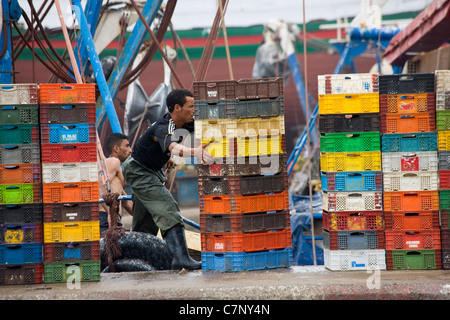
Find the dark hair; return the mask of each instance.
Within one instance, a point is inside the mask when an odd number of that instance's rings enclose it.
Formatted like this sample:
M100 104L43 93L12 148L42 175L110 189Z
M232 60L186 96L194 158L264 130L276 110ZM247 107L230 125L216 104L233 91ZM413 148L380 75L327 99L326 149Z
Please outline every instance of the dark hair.
M188 96L193 97L193 93L190 91L186 89L175 89L169 93L166 99L166 104L169 112L173 112L175 105L178 104L182 107L186 102L186 96Z
M109 155L111 154L114 146L116 145L120 146L122 140L127 139L128 141L128 136L124 134L120 133L112 133L112 134L108 136L105 142L105 146L106 150Z

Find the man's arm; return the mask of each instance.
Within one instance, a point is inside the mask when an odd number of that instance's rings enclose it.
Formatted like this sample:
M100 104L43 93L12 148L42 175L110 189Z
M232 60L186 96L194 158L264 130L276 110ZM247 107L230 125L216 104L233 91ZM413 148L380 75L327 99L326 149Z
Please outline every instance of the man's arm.
M172 153L170 154L176 155L180 157L194 157L201 161L202 162L209 164L213 163L214 159L215 158L204 149L211 143L207 143L199 146L195 148L190 148L176 142L172 142L169 146L168 150Z

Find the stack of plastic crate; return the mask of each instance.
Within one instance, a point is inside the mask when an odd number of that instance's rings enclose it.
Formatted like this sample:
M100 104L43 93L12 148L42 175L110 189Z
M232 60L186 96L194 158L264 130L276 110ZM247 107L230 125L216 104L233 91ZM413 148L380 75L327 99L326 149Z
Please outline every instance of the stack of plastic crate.
M450 70L435 70L435 77L436 111L436 128L438 136L438 160L440 199L441 244L442 256L442 268L447 270L450 269L450 202Z
M195 107L196 111L195 130L196 145L212 142L206 150L216 158L213 164L198 164L198 174L202 260L202 270L231 272L236 271L288 267L292 264L291 235L286 164L283 89L282 78L246 79L236 81L202 82L194 82Z
M41 179L41 171L39 147L38 112L38 84L5 84L0 86L0 211L0 284L24 284L41 283L43 278L42 249L42 208L40 187Z
M100 281L100 253L99 246L100 234L98 208L99 195L96 142L96 125L95 84L40 84L39 90L42 170L44 249L44 283L66 282L70 276L79 281Z
M440 256L439 205L438 165L436 136L436 112L434 86L434 73L418 74L381 75L379 79L380 89L380 114L382 138L383 179L387 264L388 269L435 269L441 267Z
M339 75L322 75L318 77L320 150L320 158L322 190L324 264L327 269L334 270L363 270L386 269L385 256L384 231L382 199L382 182L379 113L378 74L341 74Z

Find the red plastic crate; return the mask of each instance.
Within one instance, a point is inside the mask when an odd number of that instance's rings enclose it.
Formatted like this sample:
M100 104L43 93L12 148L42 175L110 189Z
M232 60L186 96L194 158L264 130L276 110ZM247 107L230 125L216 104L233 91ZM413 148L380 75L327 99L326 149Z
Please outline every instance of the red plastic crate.
M322 221L323 229L328 230L384 230L383 217L383 211L364 211L330 212L323 210Z
M27 164L12 164L0 165L0 184L14 184L37 183L41 183L41 164Z
M58 104L64 104L87 103L96 103L95 94L95 83L81 84L73 84L65 83L61 84L55 83L56 84L39 84L39 102L43 104L49 104L47 103Z
M450 189L450 170L440 170L438 171L439 179L439 189Z
M50 183L42 184L43 203L59 203L82 202L91 202L99 200L99 186L98 182L76 182L72 183Z
M431 111L427 113L398 114L380 114L381 133L400 133L423 132L432 132L436 131L436 124L435 111Z
M289 208L289 204L288 191L278 193L270 194L242 195L235 195L199 196L200 213L207 214L239 213L251 213L258 212L277 211L284 210Z
M440 210L440 215L441 229L450 229L450 211L448 210Z
M99 221L99 202L77 202L75 203L43 203L43 212L44 222L59 222L82 221Z
M211 252L249 252L284 248L292 246L291 229L287 228L283 230L246 233L201 233L201 243L202 251Z
M84 241L82 242L75 242L53 243L43 243L43 253L44 263L55 262L60 262L64 261L69 262L80 261L85 260L89 261L94 260L100 260L100 241Z
M420 211L439 210L439 191L399 191L397 192L383 192L383 196L384 208L385 211L410 211L410 212L418 210Z
M450 229L441 229L441 249L444 250L450 250Z
M96 123L96 103L87 103L85 104L72 104L68 105L60 104L39 104L40 120L40 124L60 123Z
M0 265L0 285L9 285L32 284L38 284L43 283L44 269L43 263L24 263L26 264L4 265Z
M63 163L86 162L97 162L97 147L96 143L78 143L76 144L41 144L41 155L43 163Z
M441 249L441 244L440 229L433 229L431 230L385 230L386 244L386 250L410 250L433 249Z
M384 211L385 227L386 230L390 229L395 230L421 230L434 229L439 228L439 210L434 210L430 211L407 212L401 211Z

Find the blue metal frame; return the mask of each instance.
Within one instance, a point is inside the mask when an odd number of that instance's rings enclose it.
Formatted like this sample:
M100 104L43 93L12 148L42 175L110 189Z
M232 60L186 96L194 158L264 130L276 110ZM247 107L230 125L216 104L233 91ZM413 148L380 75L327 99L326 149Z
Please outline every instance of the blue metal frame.
M10 31L10 25L9 21L10 17L10 4L8 0L2 0L2 8L4 16L3 16L6 21L5 25L7 29L7 37L5 40L1 31L0 40L0 44L4 44L6 40L7 47L5 52L3 56L0 60L0 83L5 84L12 84L12 61Z

